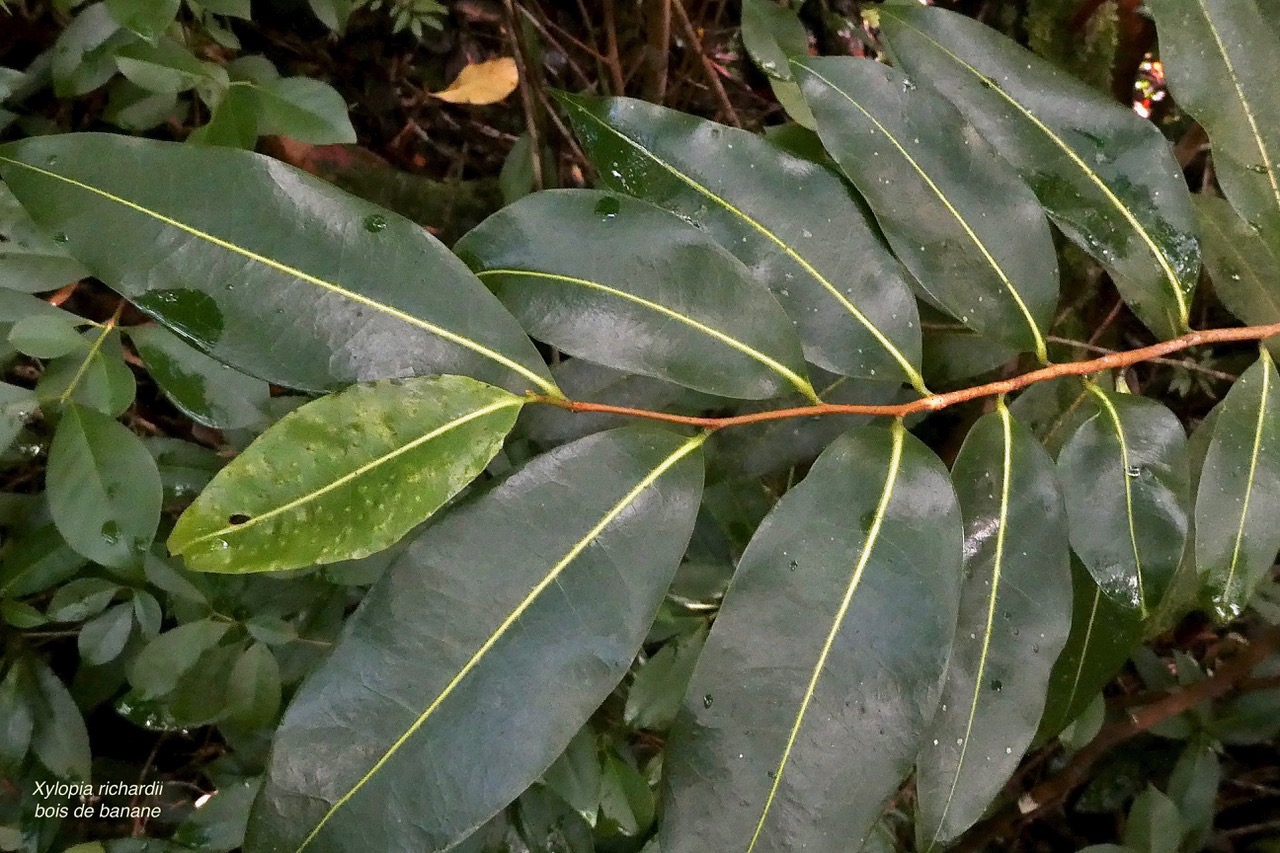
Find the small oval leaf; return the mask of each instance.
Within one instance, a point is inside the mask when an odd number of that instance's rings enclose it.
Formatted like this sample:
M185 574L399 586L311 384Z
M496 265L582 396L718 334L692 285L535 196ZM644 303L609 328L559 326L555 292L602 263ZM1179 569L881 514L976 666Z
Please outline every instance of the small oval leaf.
M201 571L239 573L293 568L362 557L392 545L477 476L499 450L524 400L466 377L444 376L385 381L351 388L306 405L284 417L220 472L179 519L167 543L172 553L183 555L189 568Z
M430 527L371 589L333 653L299 690L278 730L265 788L251 815L246 850L318 853L363 850L448 850L515 798L548 768L626 672L650 625L691 536L701 492L700 436L690 439L654 430L626 428L587 437L537 458L504 482Z
M945 469L931 451L896 422L891 430L860 426L834 442L815 463L804 481L786 494L760 526L740 562L694 674L670 740L661 846L666 853L721 851L842 853L859 848L914 760L936 705L956 620L962 534L960 516Z
M461 240L456 249L533 336L571 354L622 370L663 378L708 393L751 399L771 397L794 388L815 401L816 395L804 374L802 351L791 322L778 303L738 260L696 228L667 212L640 200L599 191L563 190L530 195L490 217Z

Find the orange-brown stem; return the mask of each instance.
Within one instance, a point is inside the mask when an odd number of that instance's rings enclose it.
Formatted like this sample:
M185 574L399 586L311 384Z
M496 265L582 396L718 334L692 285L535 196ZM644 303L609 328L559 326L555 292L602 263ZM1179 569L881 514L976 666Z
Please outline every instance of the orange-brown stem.
M1090 360L1055 364L1010 378L941 394L929 395L913 401L894 405L818 404L723 417L688 416L643 409L533 395L529 395L530 401L552 405L574 412L614 414L689 426L713 431L729 427L793 418L833 415L861 415L901 417L917 413L938 411L963 402L1013 392L1037 383L1067 376L1083 376L1106 370L1126 367L1199 345L1259 340L1280 334L1280 322L1266 325L1195 331L1181 337L1137 349L1115 352Z

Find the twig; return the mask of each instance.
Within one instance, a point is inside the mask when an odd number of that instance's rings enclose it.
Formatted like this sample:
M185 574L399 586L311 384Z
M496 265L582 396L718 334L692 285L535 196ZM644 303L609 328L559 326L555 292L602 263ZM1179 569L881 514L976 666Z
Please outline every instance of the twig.
M682 0L671 0L671 6L678 19L691 48L696 54L712 88L729 123L740 128L742 124L710 59L706 54L700 39L689 17Z
M539 119L537 101L534 92L540 70L531 63L520 35L520 23L513 0L505 0L510 45L519 67L518 77L521 103L530 144L530 160L534 189L541 189L547 186L543 172L542 143L543 136Z
M1219 380L1235 382L1239 376L1202 366L1188 359L1151 358L1146 360L1151 363L1180 368L1199 373ZM1068 338L1049 335L1045 339L1050 342L1079 348L1088 352L1103 354L1117 352L1111 349Z
M648 0L649 19L647 52L648 72L645 88L645 99L661 105L665 99L669 64L671 25L671 0Z
M929 395L910 402L894 405L833 404L825 403L723 417L686 416L650 410L548 397L529 393L530 402L549 404L577 413L602 413L628 416L712 430L790 418L836 415L859 415L903 417L921 412L934 412L968 401L1013 392L1037 383L1067 376L1085 376L1150 360L1192 347L1209 344L1260 340L1280 334L1280 323L1266 325L1198 331L1170 340L1133 350L1112 352L1092 360L1055 364L1014 377L942 394Z
M604 24L606 32L606 65L610 73L614 90L612 94L616 96L625 96L625 78L620 60L613 0L604 0L603 6L604 12Z

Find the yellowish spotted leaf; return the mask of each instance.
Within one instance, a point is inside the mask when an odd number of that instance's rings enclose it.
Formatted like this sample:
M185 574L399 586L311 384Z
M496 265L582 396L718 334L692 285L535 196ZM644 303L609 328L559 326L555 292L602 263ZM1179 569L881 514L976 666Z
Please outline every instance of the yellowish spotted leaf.
M496 103L504 99L514 91L519 81L519 72L515 60L509 56L467 65L446 89L432 95L437 98L450 103L484 105Z

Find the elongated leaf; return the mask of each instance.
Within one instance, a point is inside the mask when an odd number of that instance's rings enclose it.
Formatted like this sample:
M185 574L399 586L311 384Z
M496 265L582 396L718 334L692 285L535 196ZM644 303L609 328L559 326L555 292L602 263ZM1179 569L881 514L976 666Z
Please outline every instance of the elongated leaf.
M1186 490L1186 437L1179 420L1162 404L1150 399L1103 391L1092 384L1090 388L1098 407L1095 415L1084 422L1062 449L1058 461L1070 522L1070 543L1106 595L1122 606L1134 608L1145 618L1163 595L1180 561L1187 533Z
M79 263L68 256L62 246L41 233L20 206L7 186L0 184L0 287L32 293L55 289L85 277L88 273Z
M284 417L223 469L179 519L167 544L196 570L236 573L282 569L363 557L393 544L476 477L499 450L523 403L522 398L465 377L443 376L360 385L310 403Z
M28 389L0 382L0 452L6 451L20 432L26 421L36 409L37 405L34 393Z
M1199 261L1186 182L1166 140L1156 126L987 26L960 14L912 3L880 6L880 24L898 66L911 76L930 85L956 104L1029 185L1063 233L1107 268L1127 302L1153 331L1166 338L1186 332L1191 294L1197 282Z
M743 556L698 664L670 739L663 853L726 851L841 853L859 848L914 759L937 702L955 624L960 575L961 521L945 469L928 449L896 422L891 430L858 426L827 448L800 485L788 492L764 521Z
M46 481L51 517L67 543L79 553L102 565L118 567L141 562L155 535L159 521L163 488L154 460L141 441L128 429L101 413L70 403L65 409L50 447Z
M783 309L741 263L702 232L661 209L635 199L597 191L565 190L530 195L487 219L458 242L457 251L534 336L570 353L615 368L666 379L708 393L753 399L771 397L793 388L816 400L816 395L805 376L800 344Z
M1071 587L1066 515L1053 461L1033 435L1014 420L1002 403L996 412L979 419L967 435L952 472L964 523L964 577L957 630L939 714L917 762L917 822L922 850L953 839L979 819L1017 767L1037 730L1053 665L1067 640L1071 623Z
M1221 405L1199 483L1195 509L1195 562L1205 582L1214 608L1221 619L1238 618L1257 583L1270 571L1280 547L1280 526L1275 522L1280 512L1280 377L1269 354L1264 350L1261 359L1236 382Z
M264 408L268 402L270 390L266 383L248 376L214 360L191 347L160 326L147 325L128 328L129 337L143 360L151 377L177 407L198 423L218 429L232 429L260 425L265 419Z
M1070 635L1065 647L1055 663L1045 699L1044 713L1036 739L1037 744L1055 736L1076 719L1126 662L1141 640L1141 620L1136 610L1117 604L1105 595L1077 557L1070 560L1073 593Z
M795 319L807 360L829 371L859 377L904 378L921 390L919 318L901 267L873 232L869 218L839 177L820 165L787 153L755 135L637 100L562 96L561 100L604 184L658 205L702 227L751 269Z
M142 309L219 360L270 382L310 390L332 390L357 381L432 373L464 373L520 392L534 388L556 393L543 362L515 322L443 246L410 221L347 194L290 166L252 153L123 138L117 135L78 134L28 139L0 148L0 174L37 223L58 235L75 259Z
M967 326L991 338L1046 358L1043 334L1058 298L1057 261L1047 221L1033 193L947 100L912 83L902 72L867 59L837 57L796 60L803 92L816 117L822 142L869 203L891 247L933 299Z
M1280 322L1280 245L1274 252L1259 233L1238 216L1225 200L1205 194L1198 194L1193 198L1206 267L1212 276L1214 291L1225 306L1238 318L1248 324L1266 324ZM1272 337L1266 343L1273 354L1280 352L1280 341Z
M808 33L795 12L781 7L771 0L742 0L741 33L743 44L752 60L769 78L770 85L779 104L800 125L811 130L815 128L815 121L804 100L797 83L793 81L788 57L793 55L806 56L809 52Z
M1167 0L1150 6L1159 33L1161 57L1168 84L1179 106L1194 117L1207 131L1212 144L1214 171L1226 196L1243 218L1261 233L1274 250L1280 252L1280 91L1274 83L1280 76L1280 36L1253 0Z
M299 691L278 730L266 785L251 818L246 851L447 850L516 797L550 765L625 673L649 626L691 535L701 491L700 437L687 440L667 432L627 428L584 438L537 458L502 484L429 528L372 588L330 657Z

